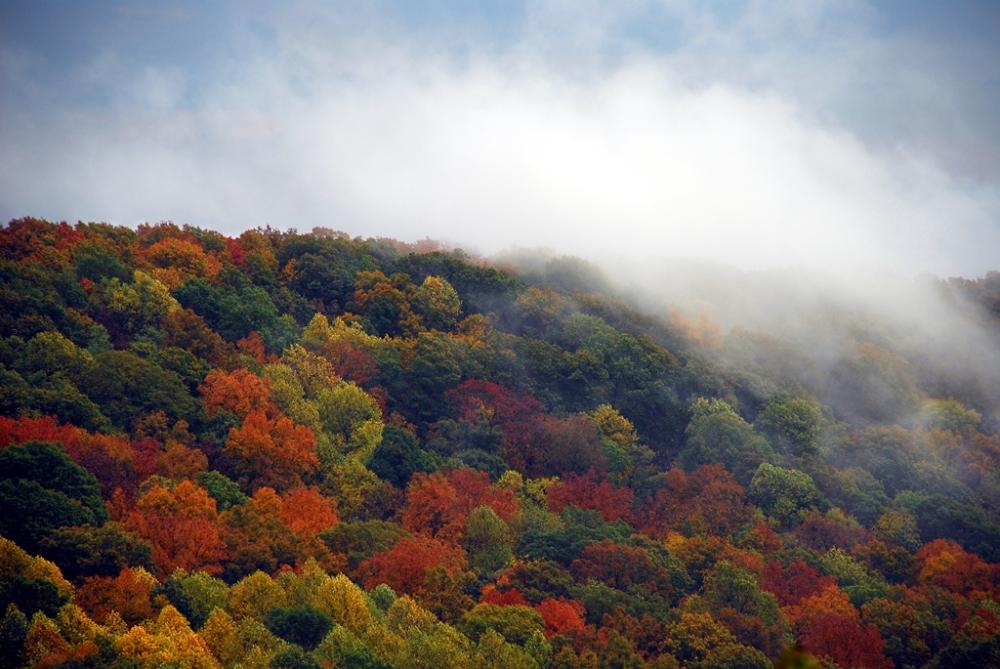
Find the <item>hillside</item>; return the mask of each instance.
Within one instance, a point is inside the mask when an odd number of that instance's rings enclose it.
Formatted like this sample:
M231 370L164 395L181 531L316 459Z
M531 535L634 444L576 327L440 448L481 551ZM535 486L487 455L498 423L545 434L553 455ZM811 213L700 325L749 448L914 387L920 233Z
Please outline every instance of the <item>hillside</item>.
M1000 391L975 351L997 348L998 276L933 283L936 296L962 307L969 321L935 315L934 348L887 321L832 312L806 333L734 325L649 306L584 261L534 257L492 262L434 244L355 238L337 231L248 230L236 238L172 223L126 227L17 219L0 230L0 667L391 667L569 669L815 666L880 668L1000 666ZM835 332L836 345L812 346L818 331Z

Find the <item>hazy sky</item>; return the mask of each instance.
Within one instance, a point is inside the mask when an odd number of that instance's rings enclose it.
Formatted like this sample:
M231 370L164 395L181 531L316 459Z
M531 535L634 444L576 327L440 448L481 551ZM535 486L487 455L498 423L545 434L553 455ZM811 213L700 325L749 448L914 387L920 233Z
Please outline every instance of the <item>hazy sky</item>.
M820 266L883 266L904 272L975 275L1000 266L1000 13L996 2L691 2L659 1L573 2L89 2L32 0L0 3L0 216L121 222L172 220L234 233L253 226L341 228L355 235L444 239L488 253L510 246L548 246L565 253L703 258L744 267Z

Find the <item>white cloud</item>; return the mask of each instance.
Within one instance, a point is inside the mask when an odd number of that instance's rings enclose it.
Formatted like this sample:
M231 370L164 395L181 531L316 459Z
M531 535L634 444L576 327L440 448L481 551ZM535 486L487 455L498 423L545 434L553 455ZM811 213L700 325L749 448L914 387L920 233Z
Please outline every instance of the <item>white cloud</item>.
M907 145L879 146L824 111L817 101L842 98L853 78L844 67L872 63L864 48L878 49L846 19L836 35L852 41L861 55L847 61L792 57L803 50L753 52L756 45L794 28L826 47L816 13L790 11L776 22L752 10L730 26L697 14L685 18L692 48L657 56L635 48L611 58L571 63L541 52L561 13L553 9L537 20L524 42L503 51L459 55L400 38L398 33L351 29L350 22L308 24L291 17L279 25L274 51L252 50L200 95L189 98L193 85L176 69L143 68L123 82L118 68L103 86L117 95L89 110L10 108L0 138L0 211L6 214L107 220L122 223L167 219L235 232L255 225L339 227L356 234L440 238L490 252L512 245L553 247L564 253L706 258L745 267L806 266L885 266L899 271L976 274L998 265L1000 199L994 186L951 176L933 155ZM605 43L609 38L593 18L572 30L575 44ZM825 73L812 96L803 93L816 73ZM742 56L749 70L742 79L732 68Z

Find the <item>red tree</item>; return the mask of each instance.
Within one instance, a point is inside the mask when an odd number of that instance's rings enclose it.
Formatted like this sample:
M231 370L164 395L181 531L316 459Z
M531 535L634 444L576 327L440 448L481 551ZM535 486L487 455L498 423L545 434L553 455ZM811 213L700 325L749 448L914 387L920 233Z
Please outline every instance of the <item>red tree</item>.
M436 568L440 568L454 579L464 570L467 563L466 554L461 547L426 537L402 538L388 551L375 555L362 562L358 570L361 579L368 590L384 582L399 593L413 594L423 588L429 572Z
M935 585L966 596L975 596L990 597L1000 590L1000 565L988 563L976 555L966 551L954 541L945 539L937 539L926 544L917 551L916 556L918 563L918 580L922 583Z
M452 542L459 542L464 537L466 520L470 512L478 506L487 506L506 522L512 522L519 510L519 503L511 490L491 486L487 473L464 469L458 469L445 474L438 472L428 474L418 473L413 476L406 492L406 503L402 513L402 526L412 532Z
M581 475L568 475L560 482L548 488L547 499L548 508L557 513L569 506L598 511L606 521L613 522L630 517L634 495L630 487L617 488L605 480L598 480L598 475L593 469Z
M641 548L619 544L609 540L605 540L587 546L578 558L571 563L570 570L578 581L593 579L622 590L634 585L644 585L666 596L673 590L668 572L654 563L647 552Z
M302 485L302 478L314 472L319 464L313 432L307 427L293 424L289 417L279 414L272 418L260 410L253 410L248 414L240 427L231 429L225 448L226 453L234 459L236 468L254 487L269 486L279 489L285 489Z
M644 532L654 536L684 525L688 530L720 535L728 535L744 525L752 516L752 509L744 500L742 487L721 464L704 465L690 474L677 467L664 473L659 480L660 488L650 499L642 504L638 521Z
M297 536L304 539L314 537L324 530L334 527L339 522L335 499L324 497L316 488L298 488L289 492L282 498L280 516L285 525Z
M815 595L827 587L835 584L835 580L830 577L821 575L819 571L801 560L795 560L785 568L778 560L767 563L760 577L760 584L761 588L774 594L782 606L796 604L804 598Z
M156 583L149 574L143 574L125 566L116 577L88 577L76 591L74 600L91 618L102 624L109 613L118 612L127 624L134 625L152 617L151 592Z
M272 417L277 411L270 398L270 382L245 369L241 368L231 372L213 370L208 373L200 386L200 390L207 414L212 417L221 410L231 411L241 418L246 418L251 412L261 412Z
M586 610L580 602L563 598L547 598L538 604L535 608L543 618L545 622L545 633L548 638L556 634L565 634L575 630L582 630L585 626L584 614Z
M189 571L201 570L210 573L219 573L221 569L220 561L226 557L225 545L222 540L216 514L215 501L199 486L189 481L183 481L171 490L162 486L153 486L137 501L135 509L127 516L127 526L148 540L153 548L153 560L161 574L169 574L175 569L180 568Z

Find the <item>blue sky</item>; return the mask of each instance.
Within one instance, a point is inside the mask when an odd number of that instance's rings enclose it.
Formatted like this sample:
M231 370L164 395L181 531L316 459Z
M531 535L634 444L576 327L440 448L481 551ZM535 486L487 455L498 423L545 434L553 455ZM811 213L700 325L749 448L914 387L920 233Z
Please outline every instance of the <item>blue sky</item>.
M322 224L365 236L438 237L490 253L514 245L542 245L582 254L632 252L705 258L742 266L867 264L914 272L975 274L1000 266L1000 121L995 111L1000 91L1000 12L992 2L655 2L178 2L35 2L0 3L0 218L29 215L126 223L169 219L232 232L262 224L305 229Z

